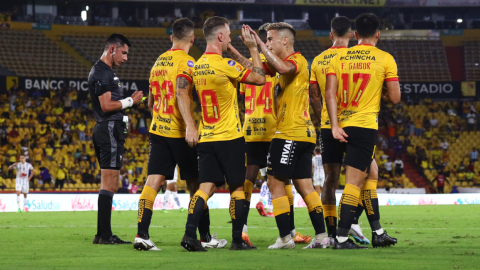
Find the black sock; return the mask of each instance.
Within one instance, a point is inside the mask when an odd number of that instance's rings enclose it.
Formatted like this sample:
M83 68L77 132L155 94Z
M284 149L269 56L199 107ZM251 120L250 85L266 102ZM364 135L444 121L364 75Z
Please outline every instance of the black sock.
M97 224L99 225L100 229L100 236L104 239L109 239L113 234L111 228L111 217L112 201L114 193L106 190L100 190L99 194L98 203L98 220ZM98 234L98 228L97 231Z
M250 180L246 179L245 180L244 188L245 196L245 202L243 211L244 221L244 225L246 226L247 224L250 207L251 196L254 184Z
M198 190L190 201L186 226L185 234L192 238L197 239L197 233L196 235L197 228L200 222L200 220L203 214L203 209L206 202L205 197L208 201L208 196L204 191Z
M153 213L153 206L157 193L154 189L149 186L145 186L140 196L137 223L138 221L138 230L137 232L138 236L144 239L149 239L149 228L151 220Z
M273 207L273 211L275 216L277 226L279 230L280 237L285 237L290 234L290 212L289 201L287 196L282 196L284 197L277 198L272 200Z
M230 209L230 214L232 221L232 243L239 244L243 242L242 237L242 232L245 219L243 210L245 205L245 193L242 191L235 191L231 194Z
M360 195L360 189L352 184L346 184L341 198L340 203L338 210L338 225L337 236L342 237L348 237L348 233L355 217L356 212L356 208L357 208Z
M210 242L211 240L210 228L210 224L209 209L207 204L205 204L203 211L203 213L200 219L198 229L200 237L200 239L206 242Z
M337 236L337 217L333 216L327 216L329 217L325 217L325 222L327 229L328 236L334 238Z
M289 222L290 232L294 230L295 230L294 211L294 199L292 189L292 185L285 185L285 188L289 202L290 208Z
M356 209L356 212L353 223L351 224L357 224L359 223L359 219L362 214L364 210L364 209L363 205L359 203Z
M362 195L363 203L365 207L365 211L372 231L378 230L382 228L380 222L379 204L377 195L376 186L377 180L366 180L366 185L364 185L364 189L362 191Z

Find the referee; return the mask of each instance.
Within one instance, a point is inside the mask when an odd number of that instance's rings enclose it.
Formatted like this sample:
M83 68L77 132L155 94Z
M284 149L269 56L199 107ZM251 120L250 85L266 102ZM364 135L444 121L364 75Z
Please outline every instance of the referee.
M124 145L128 130L128 118L124 110L140 102L143 97L142 91L137 91L130 97L126 97L119 79L114 73L113 68L120 65L127 60L127 55L131 45L127 38L120 34L112 34L107 40L101 57L92 68L89 74L88 81L89 90L92 102L93 111L96 124L93 131L93 142L97 159L100 165L101 171L101 187L98 199L97 232L92 244L131 244L131 242L122 240L112 233L111 226L111 212L113 195L118 190L119 176L119 172L122 165L122 160L124 152Z

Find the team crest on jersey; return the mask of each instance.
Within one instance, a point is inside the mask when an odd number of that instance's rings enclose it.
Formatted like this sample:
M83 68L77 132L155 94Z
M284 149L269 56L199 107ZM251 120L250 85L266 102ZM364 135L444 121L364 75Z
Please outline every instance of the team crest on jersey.
M230 60L228 61L228 65L233 67L233 65L234 67L236 63L234 62L236 61Z
M187 63L188 66L190 67L194 67L194 65L193 61L189 60Z
M243 67L240 65L236 65L237 72L238 70L239 72L243 70Z
M189 69L187 69L186 72L187 73L191 76L193 72L193 70Z

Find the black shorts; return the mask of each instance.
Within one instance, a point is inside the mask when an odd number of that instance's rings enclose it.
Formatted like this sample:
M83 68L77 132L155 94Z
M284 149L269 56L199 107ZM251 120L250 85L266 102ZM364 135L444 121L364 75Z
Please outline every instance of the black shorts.
M270 143L271 142L246 142L246 151L247 159L246 157L247 166L250 165L257 165L260 167L258 168L263 168L267 166L267 156L269 151Z
M313 152L315 147L315 143L280 139L274 139L271 141L267 164L267 174L277 177L292 179L301 179L312 178L312 162Z
M218 187L224 185L226 180L228 185L235 188L244 184L246 171L245 162L245 141L243 137L232 140L226 141L207 142L199 143L197 147L198 153L199 177L199 183L213 183Z
M96 157L99 163L101 169L110 169L119 170L122 166L126 133L125 123L122 121L105 121L96 124L93 131L92 139L95 150Z
M198 178L198 171L197 150L195 147L191 148L185 140L185 138L171 138L149 133L149 139L150 149L148 161L148 175L162 175L166 177L166 179L173 179L175 168L178 163L181 180L189 180Z
M346 144L334 139L331 129L321 129L321 148L322 160L323 164L329 164L333 163L342 164L343 158L346 148Z
M376 146L377 136L377 130L373 129L364 128L358 127L345 127L343 129L348 136L346 146L346 156L345 154L344 164L368 173L370 170L370 166L373 159L374 159Z

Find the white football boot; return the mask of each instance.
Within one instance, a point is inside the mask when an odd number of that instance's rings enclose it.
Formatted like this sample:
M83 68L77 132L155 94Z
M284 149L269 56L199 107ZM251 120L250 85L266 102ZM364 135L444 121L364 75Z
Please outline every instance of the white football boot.
M134 243L134 248L135 250L146 251L161 251L161 249L157 248L155 244L151 241L151 239L146 240L140 237L136 237Z
M225 239L218 239L218 236L216 232L215 231L212 235L211 241L209 242L204 242L202 241L201 243L204 248L224 248L227 244L227 240Z
M269 246L268 249L294 249L295 247L295 243L290 234L288 234L288 235L282 238L280 237L277 238L276 242L272 245Z
M303 249L322 248L328 248L330 245L330 239L326 233L321 233L323 234L317 234L311 241L307 246L303 247Z
M349 235L353 237L357 243L364 244L370 244L370 240L364 236L361 228L360 227L361 222L360 224L352 224L351 228L349 231Z

